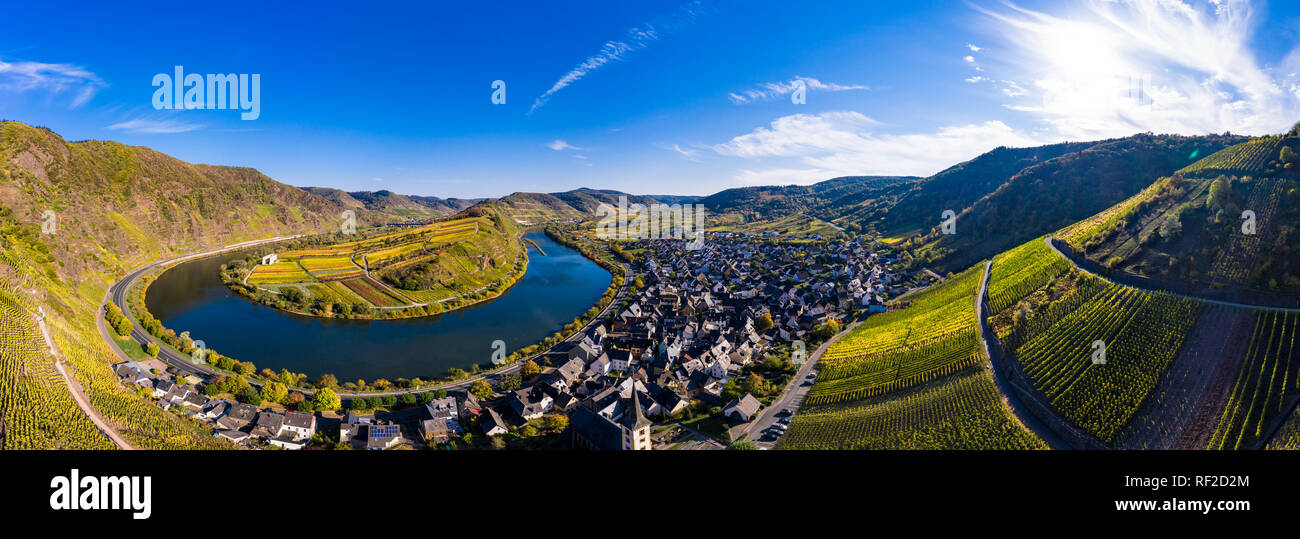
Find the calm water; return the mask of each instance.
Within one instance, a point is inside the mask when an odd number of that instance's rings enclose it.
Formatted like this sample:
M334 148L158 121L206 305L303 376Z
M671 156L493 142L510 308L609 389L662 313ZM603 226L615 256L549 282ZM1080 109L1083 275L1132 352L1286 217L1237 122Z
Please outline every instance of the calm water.
M146 302L150 311L172 330L185 331L219 353L278 371L281 367L313 377L330 372L343 381L443 376L452 366L468 370L472 365L490 363L493 340L505 340L507 353L541 340L589 309L611 283L610 274L575 251L556 243L542 233L527 234L550 256L543 256L530 246L530 261L525 277L500 298L463 310L431 317L386 321L320 319L284 313L237 297L219 281L218 266L239 256L223 255L187 262L163 273L149 289Z

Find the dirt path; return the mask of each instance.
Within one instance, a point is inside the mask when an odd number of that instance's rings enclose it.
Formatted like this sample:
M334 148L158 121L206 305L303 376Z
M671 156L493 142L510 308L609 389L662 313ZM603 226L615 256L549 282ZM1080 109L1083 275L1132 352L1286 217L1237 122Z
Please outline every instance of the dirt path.
M70 375L66 371L62 364L63 360L62 356L49 333L44 321L40 316L35 316L39 328L54 360L55 367L66 383L75 402L85 415L118 447L125 450L133 450L137 449L119 435L99 414L97 410L90 404L80 384Z

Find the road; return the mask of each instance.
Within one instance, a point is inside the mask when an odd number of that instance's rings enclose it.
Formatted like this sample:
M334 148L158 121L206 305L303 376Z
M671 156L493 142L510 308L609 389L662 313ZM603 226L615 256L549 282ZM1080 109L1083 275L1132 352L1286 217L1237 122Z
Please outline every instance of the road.
M991 276L992 259L985 263L978 291L975 300L976 317L980 328L980 343L987 361L986 368L991 374L996 386L1013 417L1025 428L1032 432L1054 449L1070 449L1069 445L1034 417L1020 399L1017 392L1011 387L1011 383L997 366L1001 362L994 355L994 349L988 344L998 338L988 325L985 312L985 307L987 300L987 286Z
M194 363L191 357L178 352L141 329L129 308L128 295L132 285L139 277L160 266L212 255L231 250L296 238L302 236L291 236L245 242L202 253L188 255L150 264L136 270L112 285L106 293L105 304L111 298L133 322L130 335L135 342L143 345L152 341L160 347L159 358L184 373L207 377L224 373L206 365ZM610 303L592 320L549 349L537 353L501 369L483 372L455 382L417 388L370 392L349 392L336 389L336 393L343 399L397 396L410 393L419 393L441 389L462 389L479 380L492 380L518 371L526 361L550 353L555 347L580 340L594 325L603 321L616 306L626 297L632 281L630 267L623 262L624 281L622 285ZM101 335L125 362L130 360L110 335L103 319L103 307L96 317ZM293 389L308 395L314 394L314 390L303 389ZM249 383L260 388L261 382L249 379Z
M789 408L795 413L803 402L812 386L805 386L803 383L827 349L835 342L858 326L862 321L856 321L820 345L796 373L780 397L761 412L758 418L750 422L749 427L744 431L743 436L747 437L754 433L761 433L777 421L777 413L784 408ZM761 447L772 448L777 442L762 442L754 440Z
M69 389L71 395L77 405L99 430L105 434L111 441L121 449L128 450L135 450L136 448L128 442L100 416L98 411L90 404L80 384L73 377L68 375L63 365L63 357L49 333L44 320L41 316L35 316L37 324L53 358L55 367L58 372L63 378Z

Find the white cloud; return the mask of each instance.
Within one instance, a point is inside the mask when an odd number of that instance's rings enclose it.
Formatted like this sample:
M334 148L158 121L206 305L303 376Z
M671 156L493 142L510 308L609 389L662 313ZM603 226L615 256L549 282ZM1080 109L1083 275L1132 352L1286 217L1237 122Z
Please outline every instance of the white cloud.
M970 83L976 83L989 81L991 79L981 76L973 76L966 79L965 78L965 82Z
M681 155L686 159L690 161L698 161L698 155L701 153L700 150L694 149L683 148L678 144L673 144L670 146L662 146L663 148L671 150Z
M1228 131L1257 134L1281 132L1300 118L1300 94L1281 77L1300 63L1296 48L1279 66L1262 66L1251 48L1260 27L1250 3L1244 0L1224 0L1211 5L1192 5L1179 0L1119 0L1089 3L1089 12L1059 17L1009 4L1006 10L995 12L976 7L996 21L996 33L1007 37L1009 47L1000 47L999 65L1007 65L1003 78L1024 81L1025 88L1010 82L1001 91L1014 100L1006 108L1032 114L1066 139L1093 139L1125 135L1140 131L1193 134Z
M71 94L70 108L75 109L85 104L101 89L108 85L96 75L82 67L69 64L55 64L23 61L13 62L0 61L0 90L20 93L32 91L43 91L55 94Z
M953 164L967 160L998 146L1029 146L1043 143L1032 137L1019 133L1000 121L942 127L931 133L886 134L874 132L883 125L857 112L838 111L816 114L800 114L781 117L766 125L711 148L719 155L746 159L769 165L764 168L748 166L739 169L735 179L742 183L807 183L845 175L930 175Z
M968 55L963 57L963 60L968 63L974 63L975 61L974 57L970 55Z
M966 45L969 50L973 52L978 52L984 49L981 49L983 48L970 43L969 43Z
M162 120L142 118L137 118L106 126L111 130L121 130L138 133L161 134L167 134L187 132L199 129L204 125L187 123L173 120Z
M538 97L528 111L529 115L546 104L553 95L608 63L621 61L632 52L643 49L667 35L677 31L694 20L700 8L700 0L695 0L681 7L670 16L658 18L642 25L628 29L622 39L608 41L603 44L598 52L588 57L562 76L546 91Z
M557 139L545 145L553 150L558 151L570 150L581 151L586 149L584 148L576 147L561 139Z
M843 85L831 82L823 82L814 78L797 76L788 81L762 83L756 87L737 93L729 93L728 98L735 104L745 104L760 101L767 101L779 96L790 94L798 87L798 84L801 80L808 91L830 91L834 92L856 90L869 90L870 88L864 85Z

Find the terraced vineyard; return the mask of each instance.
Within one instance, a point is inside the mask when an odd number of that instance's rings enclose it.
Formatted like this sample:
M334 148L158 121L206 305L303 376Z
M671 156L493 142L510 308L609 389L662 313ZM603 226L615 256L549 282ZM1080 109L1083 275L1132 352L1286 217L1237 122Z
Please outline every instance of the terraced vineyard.
M1289 412L1295 408L1295 397L1300 390L1300 358L1295 345L1300 315L1284 312L1261 311L1257 315L1247 354L1233 388L1230 399L1219 420L1208 449L1239 449L1256 447L1280 414Z
M1278 159L1281 144L1283 140L1283 136L1266 136L1226 148L1197 161L1179 171L1180 174L1194 175L1243 174L1258 174L1266 170L1271 162Z
M906 391L889 399L806 407L793 418L789 432L778 447L786 449L1047 449L1045 443L1021 427L1010 418L988 373L977 370Z

